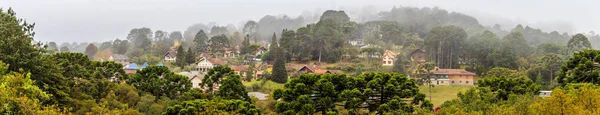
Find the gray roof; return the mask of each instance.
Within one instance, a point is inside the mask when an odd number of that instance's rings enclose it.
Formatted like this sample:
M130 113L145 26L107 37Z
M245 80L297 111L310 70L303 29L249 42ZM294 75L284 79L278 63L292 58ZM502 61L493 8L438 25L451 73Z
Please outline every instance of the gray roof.
M128 60L130 59L126 56L122 54L112 54L113 60L118 61L124 60Z
M248 92L248 95L252 97L252 96L256 97L260 100L262 101L263 100L267 100L267 96L270 94L266 94L259 92Z

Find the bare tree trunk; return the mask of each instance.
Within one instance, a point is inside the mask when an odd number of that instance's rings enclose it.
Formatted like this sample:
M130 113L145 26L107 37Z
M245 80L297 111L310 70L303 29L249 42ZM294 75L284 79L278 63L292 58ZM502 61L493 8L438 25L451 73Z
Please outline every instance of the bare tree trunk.
M319 50L319 62L321 62L322 52L322 50Z

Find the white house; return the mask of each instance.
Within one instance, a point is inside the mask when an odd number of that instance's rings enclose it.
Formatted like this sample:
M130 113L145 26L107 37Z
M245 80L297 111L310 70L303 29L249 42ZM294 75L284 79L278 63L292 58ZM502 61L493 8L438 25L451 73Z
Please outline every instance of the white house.
M163 61L168 62L175 62L177 57L176 56L176 51L168 51L164 56Z
M394 63L396 56L396 54L389 50L385 50L384 54L383 55L382 62L383 60L383 66L392 66Z
M182 75L187 76L190 81L192 82L192 88L201 88L199 84L201 83L204 76L198 73L200 72L196 71L192 71L190 72L182 72L178 74Z
M211 58L204 56L203 56L198 63L196 68L198 72L199 71L202 72L206 72L210 69L217 66L222 65L225 63L221 60L216 58Z

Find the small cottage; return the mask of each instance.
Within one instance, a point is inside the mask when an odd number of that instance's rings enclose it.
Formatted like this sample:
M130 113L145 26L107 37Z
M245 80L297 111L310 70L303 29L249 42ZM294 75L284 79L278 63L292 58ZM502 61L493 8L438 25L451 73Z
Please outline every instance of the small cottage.
M175 51L168 51L168 53L167 51L163 57L163 61L166 62L175 62L177 57L176 56L177 52Z
M389 50L385 50L383 56L382 60L383 62L383 66L391 66L393 65L395 60L396 60L396 54Z
M203 56L197 64L197 68L196 66L197 71L203 72L207 72L210 69L217 66L224 65L225 63L225 62L221 60L216 58L212 58Z

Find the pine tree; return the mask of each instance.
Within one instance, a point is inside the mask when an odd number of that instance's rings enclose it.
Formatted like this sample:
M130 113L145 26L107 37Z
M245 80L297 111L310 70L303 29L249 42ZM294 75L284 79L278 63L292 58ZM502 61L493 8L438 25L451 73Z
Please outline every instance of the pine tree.
M207 51L208 44L207 46L207 44L208 38L206 34L203 30L201 30L195 35L194 40L196 46L196 50L198 50L198 52L202 53Z
M402 55L397 55L396 58L396 60L394 60L393 69L393 71L398 73L403 74L405 73L405 67L404 69L405 61Z
M256 63L251 62L250 64L249 62L249 66L248 71L244 74L246 74L246 78L245 80L249 82L250 81L254 78L253 74L254 76L255 64Z
M177 50L176 59L175 65L182 67L185 67L183 66L187 65L185 54L185 50L184 52L183 47L179 46Z
M272 81L278 82L279 83L283 83L287 82L287 74L286 70L285 65L284 55L281 48L277 47L275 47L274 50L273 49L275 56L274 54L275 61L273 66L273 70Z
M276 56L275 57L276 53L275 55L275 50L278 46L277 39L276 40L276 35L277 34L273 33L272 40L271 40L272 42L269 47L269 52L262 58L264 58L263 60L270 62L274 61Z
M186 57L185 55L186 59L187 64L193 64L196 60L195 61L195 56L193 51L191 47L189 48L188 49L186 53Z
M251 52L249 48L250 44L249 39L249 35L246 35L246 36L243 41L242 44L242 46L240 50L241 50L241 54L246 54Z

